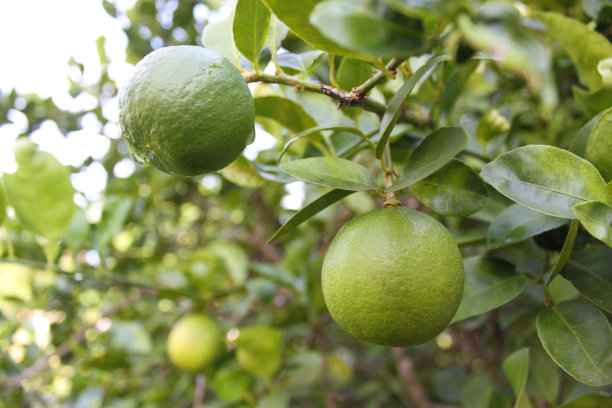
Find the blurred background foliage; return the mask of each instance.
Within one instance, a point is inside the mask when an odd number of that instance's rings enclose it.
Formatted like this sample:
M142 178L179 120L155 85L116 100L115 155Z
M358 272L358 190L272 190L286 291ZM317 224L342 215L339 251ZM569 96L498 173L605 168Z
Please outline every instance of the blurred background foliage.
M132 171L121 171L130 155L113 118L102 107L116 96L117 86L109 76L104 37L98 39L101 74L95 85L72 79L70 96L92 95L98 102L90 109L71 112L60 110L52 100L13 92L0 95L0 124L23 123L20 136L24 139L52 121L65 136L82 129L84 121L93 122L109 145L107 153L67 168L73 176L93 165L101 165L106 177L105 191L95 194L74 193L78 207L61 244L56 249L19 220L11 208L0 232L0 407L68 407L83 408L192 407L202 381L171 366L165 353L165 339L172 324L182 315L197 311L215 317L227 335L226 355L206 373L206 407L378 407L415 406L406 385L406 364L414 365L421 383L435 404L468 407L511 407L513 391L499 368L509 351L526 345L531 351L530 375L534 378L525 391L542 407L553 407L588 393L611 391L578 383L552 363L535 338L533 317L540 309L541 286L529 284L525 292L502 308L455 324L431 342L402 351L362 343L343 332L331 321L322 299L319 273L325 249L338 229L353 216L381 205L381 199L361 192L325 210L280 241L269 245L265 242L294 211L285 201L289 194L284 183L291 179L265 166L274 165L283 143L257 153L258 172L253 173L247 160L221 173L183 179L137 165ZM437 124L460 123L488 144L484 155L495 156L506 141L508 145L547 144L568 147L598 101L587 98L577 104L571 89L580 83L570 58L555 44L545 39L538 27L517 27L512 4L466 0L449 2L379 2L389 20L406 21L399 11L403 4L446 5L444 19L432 13L419 29L435 38L444 38L457 63L448 65L440 77L424 82L409 103L420 114L433 116ZM123 22L127 39L127 61L134 64L156 47L180 44L202 44L202 32L208 21L196 17L224 6L222 1L137 0L127 13L119 12L113 1L103 0L106 13ZM345 90L362 82L375 70L370 64L338 57L333 60L306 53L315 50L289 31L281 46L295 57L280 59L286 72L329 82L330 62L336 64L339 82ZM604 0L525 0L525 5L574 17L612 40L612 7ZM448 218L446 222L459 239L466 255L482 253L483 229L510 202L492 191L486 209L470 219ZM499 249L497 253L525 270L541 268L547 250L560 251L567 229L564 225L521 245ZM323 97L260 85L255 93L292 97L318 122L352 123L361 113L352 107L342 113ZM253 326L266 326L274 335L261 334L262 341L271 340L272 351L252 355L257 364L243 364L237 357L239 330ZM508 51L539 59L522 66L501 66L471 57L503 37ZM400 125L394 139L394 157L401 158L424 135L421 129ZM278 122L259 116L258 125L283 142L299 131L290 127L295 111ZM460 10L467 10L476 22L501 37L479 37L468 20L451 25ZM550 291L559 299L573 299L578 292L561 277ZM511 127L478 123L495 106ZM372 96L388 101L402 80L385 82ZM377 128L376 117L364 112L358 120L364 133ZM309 202L326 190L307 185L304 201ZM71 59L74 70L83 72L83 65ZM410 204L415 199L406 193L399 198ZM372 163L370 154L366 152L359 162Z

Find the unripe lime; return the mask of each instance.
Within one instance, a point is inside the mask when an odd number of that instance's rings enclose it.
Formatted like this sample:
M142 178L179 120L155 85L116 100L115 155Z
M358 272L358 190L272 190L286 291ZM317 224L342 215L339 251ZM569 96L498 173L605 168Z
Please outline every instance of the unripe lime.
M461 254L453 237L441 223L426 214L404 207L389 207L370 211L349 221L335 236L326 254L322 269L322 288L325 301L333 318L341 328L359 339L385 346L410 346L428 341L445 329L455 314L462 297L464 281L464 272Z
M178 320L172 328L168 337L167 344L167 353L172 363L176 366L184 370L191 372L199 372L207 368L219 358L223 352L224 348L224 339L222 331L216 322L207 316L195 314L185 316Z
M119 92L120 123L123 135L135 160L142 163L150 164L164 171L181 175L194 175L213 172L225 167L238 157L244 149L254 138L254 103L247 85L238 69L218 54L199 46L172 46L160 48L150 53L137 64L134 72Z

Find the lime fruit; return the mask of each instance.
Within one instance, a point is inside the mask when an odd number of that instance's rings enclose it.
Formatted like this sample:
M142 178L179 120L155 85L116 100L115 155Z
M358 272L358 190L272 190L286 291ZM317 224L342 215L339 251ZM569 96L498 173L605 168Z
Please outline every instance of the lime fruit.
M224 350L224 337L220 328L216 322L207 316L196 314L191 314L185 316L178 320L172 328L168 337L167 344L167 353L172 363L176 366L184 370L191 372L199 372L204 370L217 360L222 354Z
M326 254L322 269L322 286L325 302L333 318L345 331L362 340L380 345L402 347L423 343L433 338L446 328L459 306L463 294L464 276L462 257L455 241L447 229L439 222L426 214L404 207L390 207L370 211L349 221L335 236Z
M214 172L228 165L239 156L244 149L254 138L254 103L250 92L239 70L223 57L202 47L181 45L159 48L149 54L138 63L134 72L119 91L120 126L133 158L140 163L150 164L166 172L188 176Z

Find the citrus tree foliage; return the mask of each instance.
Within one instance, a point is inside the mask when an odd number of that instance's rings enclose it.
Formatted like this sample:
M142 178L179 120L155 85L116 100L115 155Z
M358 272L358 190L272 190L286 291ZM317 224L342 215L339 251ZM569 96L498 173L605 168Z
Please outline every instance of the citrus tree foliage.
M240 158L218 173L194 177L172 176L140 164L127 176L115 169L130 153L116 133L104 158L89 158L77 166L66 166L27 140L44 123L52 122L67 136L81 128L83 118L95 118L106 136L118 124L101 108L118 90L109 76L104 37L98 40L102 76L95 85L72 81L71 96L94 95L100 102L90 111L64 112L48 99L13 92L0 96L1 124L9 124L19 111L27 120L15 149L16 172L2 175L0 286L0 407L287 407L291 406L382 407L611 407L612 374L612 70L612 6L607 0L495 2L472 0L299 1L295 0L181 1L138 0L125 16L112 1L103 1L107 13L125 22L128 62L135 63L159 45L201 44L232 61L252 86L258 132L266 131L276 142L273 147ZM426 344L403 349L391 349L357 341L332 322L322 297L320 274L325 251L337 231L352 217L396 201L436 217L451 231L462 251L465 273L463 299L449 328ZM174 322L192 312L214 318L225 335L225 350L214 364L195 376L172 366L166 353L166 340ZM73 189L70 178L97 162L109 176L103 194L87 198ZM287 184L305 181L305 201L298 211L287 205Z

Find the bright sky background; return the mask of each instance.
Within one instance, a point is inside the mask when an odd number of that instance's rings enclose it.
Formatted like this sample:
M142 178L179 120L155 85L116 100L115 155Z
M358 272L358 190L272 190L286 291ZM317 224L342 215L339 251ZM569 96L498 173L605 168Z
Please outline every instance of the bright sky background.
M95 40L102 35L106 37L105 50L111 62L108 67L109 75L119 86L132 71L133 66L125 62L126 35L122 32L122 24L128 24L112 18L104 10L100 0L0 0L0 53L2 60L0 67L0 90L5 93L14 88L19 94L36 93L44 98L51 97L59 108L74 112L93 107L99 102L94 97L85 95L73 99L68 93L69 78L87 83L96 83L101 75ZM116 98L101 101L105 117L111 121L103 128L93 114L84 116L80 124L82 129L63 136L53 121L44 122L41 127L30 135L31 139L66 165L80 166L88 157L99 159L105 155L110 145L110 138L120 138ZM72 175L72 184L82 194L74 197L78 204L86 205L86 198L91 201L105 189L107 175L101 164L95 160L91 165ZM8 118L13 122L0 127L0 171L11 172L16 168L12 155L15 139L24 130L27 123L25 116L16 110L11 110ZM253 159L259 149L270 147L271 140L258 129L257 142L247 148L244 154ZM290 186L291 200L285 200L284 205L290 208L299 208L303 199L303 186ZM135 164L127 157L118 163L114 170L116 177L127 177L133 172ZM85 66L83 75L69 68L68 62L71 57ZM119 10L129 10L136 0L117 0L116 5ZM214 20L215 15L208 15L203 7L198 18Z

